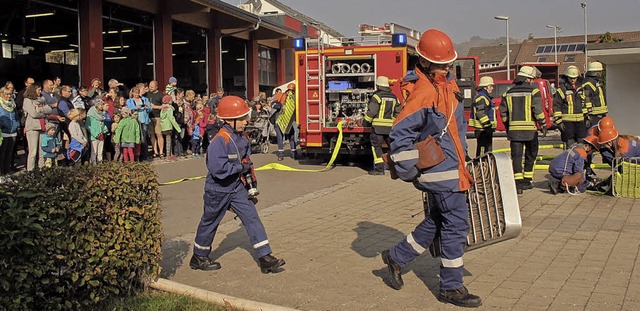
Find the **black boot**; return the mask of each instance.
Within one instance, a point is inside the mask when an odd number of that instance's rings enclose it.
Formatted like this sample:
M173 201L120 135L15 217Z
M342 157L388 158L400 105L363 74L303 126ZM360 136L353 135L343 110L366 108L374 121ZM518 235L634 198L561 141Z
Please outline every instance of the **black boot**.
M278 152L277 157L278 161L282 161L284 158L282 153Z
M555 195L559 193L560 191L560 182L556 180L549 180L549 189L551 192L551 193Z
M517 194L523 194L524 192L523 183L522 185L522 180L517 180L515 181Z
M529 190L534 188L534 187L533 183L532 178L525 178L523 182L523 189L525 190Z
M271 254L269 254L259 258L259 262L260 268L262 273L266 274L270 272L274 273L278 272L278 268L286 264L286 263L283 259L279 259L275 257Z
M375 168L367 173L370 175L380 175L384 176L384 164L376 164L374 167Z
M392 288L399 290L403 287L404 283L401 274L401 268L392 258L388 250L384 250L381 255L384 263L387 264L388 273L389 277L389 281Z
M468 292L467 288L463 286L464 287L454 290L441 290L438 297L438 300L445 303L450 303L461 307L476 308L482 305L482 301L481 298Z
M206 256L198 256L194 254L191 259L190 261L190 265L191 269L196 270L206 270L204 271L217 270L221 268L221 267L220 263L214 261L210 258Z

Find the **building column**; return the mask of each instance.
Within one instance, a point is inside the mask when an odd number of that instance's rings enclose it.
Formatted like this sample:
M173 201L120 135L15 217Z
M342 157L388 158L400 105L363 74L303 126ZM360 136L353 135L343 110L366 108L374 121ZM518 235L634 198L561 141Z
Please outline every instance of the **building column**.
M218 87L222 87L221 68L221 33L220 29L214 29L209 29L206 34L207 36L207 63L208 89L209 87L208 94L216 92Z
M259 62L258 57L258 42L255 38L255 32L252 32L249 37L249 41L247 43L247 51L246 55L247 75L246 79L247 91L247 97L251 99L255 98L259 92L259 73L258 66Z
M160 14L155 15L154 20L154 64L155 70L154 77L158 82L160 88L167 84L169 79L173 74L172 47L172 20L170 15L160 13Z
M80 31L79 36L80 72L80 84L89 87L92 79L98 78L104 81L103 61L102 10L102 0L80 0L78 4L79 27Z
M277 65L276 69L277 73L276 72L277 78L277 85L281 85L287 82L286 77L286 50L283 48L281 48L276 50L276 61Z

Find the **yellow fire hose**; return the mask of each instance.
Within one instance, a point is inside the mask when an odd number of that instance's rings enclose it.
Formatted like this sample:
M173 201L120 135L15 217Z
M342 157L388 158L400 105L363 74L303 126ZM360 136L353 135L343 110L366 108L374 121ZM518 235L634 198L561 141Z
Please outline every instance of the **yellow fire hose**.
M330 170L338 154L343 138L342 128L344 121L340 121L337 125L339 135L336 142L336 147L333 151L329 163L322 169L313 170L309 169L298 169L277 163L270 163L262 166L255 169L256 171L273 170L299 172L324 172ZM205 178L207 176L198 176L194 177L190 177L162 183L159 185L171 185L186 181ZM538 149L564 149L564 144L552 144L550 145L540 145ZM547 164L534 164L534 170L549 170L549 165ZM607 164L591 164L591 168L598 169L607 169L611 167ZM535 161L548 160L552 160L555 156L544 155L546 156L537 156ZM492 151L492 152L497 153L510 152L510 148L505 148Z
M341 121L337 124L337 128L339 132L335 147L332 153L329 163L322 169L313 170L309 169L300 169L294 168L284 165L277 163L269 163L260 167L256 168L255 167L255 171L274 170L286 171L299 172L324 172L330 170L339 152L342 143L343 137L342 127L345 121ZM201 179L207 177L204 175L200 176L184 178L162 183L158 184L161 185L159 186L176 184L181 182Z
M563 149L565 145L561 144L553 144L549 145L540 145L538 149ZM592 163L590 168L599 169L609 169L610 165L602 163L598 164ZM549 164L534 164L534 170L540 169L543 170L549 170ZM538 156L535 161L548 160L552 160L555 156ZM510 152L510 148L504 148L502 149L495 150L491 152L497 153L502 152Z

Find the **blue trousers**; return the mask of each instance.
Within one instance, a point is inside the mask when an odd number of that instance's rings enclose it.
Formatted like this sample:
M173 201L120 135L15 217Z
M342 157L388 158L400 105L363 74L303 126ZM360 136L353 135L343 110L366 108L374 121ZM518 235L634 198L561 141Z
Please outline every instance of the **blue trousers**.
M287 139L289 140L290 146L291 151L294 152L296 149L296 139L295 130L297 126L296 122L293 122L292 129L288 132L290 133L283 133L277 125L275 127L277 138L278 152L281 156L284 152L284 140Z
M453 290L463 287L463 264L462 257L464 253L464 248L469 230L468 217L468 211L464 192L432 192L434 199L435 207L425 219L402 241L390 249L390 255L401 267L405 267L415 258L427 250L439 229L441 237L442 260L440 270L440 290Z
M249 237L251 243L256 252L258 257L266 256L272 252L269 243L266 232L253 202L249 200L246 188L240 182L232 192L223 192L214 190L209 184L205 184L204 203L204 211L197 230L193 253L198 256L208 256L211 252L211 246L220 223L228 209L231 207L241 220Z

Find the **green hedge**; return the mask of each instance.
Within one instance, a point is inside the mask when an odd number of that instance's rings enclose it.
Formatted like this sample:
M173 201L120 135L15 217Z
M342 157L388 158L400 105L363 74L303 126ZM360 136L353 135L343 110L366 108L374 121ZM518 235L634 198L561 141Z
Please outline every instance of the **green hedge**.
M96 166L78 166L70 168L52 168L16 176L11 182L0 184L0 309L19 310L33 309L37 310L86 309L105 299L131 294L138 287L157 277L160 269L162 233L160 216L158 182L155 174L149 165L138 163L132 164L107 163Z

